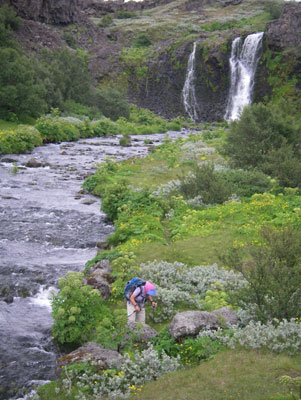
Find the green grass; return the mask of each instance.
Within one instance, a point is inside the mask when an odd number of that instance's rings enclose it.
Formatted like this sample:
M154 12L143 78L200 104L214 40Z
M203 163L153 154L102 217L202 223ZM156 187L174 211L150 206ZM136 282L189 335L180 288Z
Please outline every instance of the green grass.
M131 399L156 400L263 400L270 399L275 396L284 395L288 393L287 389L280 384L277 379L283 375L288 375L295 376L301 374L301 356L295 357L290 357L283 355L276 355L266 352L238 350L225 350L209 361L205 362L194 368L190 368L183 372L178 372L162 376L158 381L152 382L145 385L141 392L131 396Z
M0 130L2 130L15 129L18 125L18 123L7 121L0 119Z

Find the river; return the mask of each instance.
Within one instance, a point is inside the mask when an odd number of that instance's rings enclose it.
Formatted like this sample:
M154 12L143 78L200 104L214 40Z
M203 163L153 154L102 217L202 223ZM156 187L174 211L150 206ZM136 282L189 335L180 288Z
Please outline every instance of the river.
M0 356L0 399L22 399L26 390L55 378L55 366L58 350L51 338L51 329L52 323L50 301L51 292L56 290L57 280L70 270L75 271L83 270L86 261L96 256L98 243L104 242L114 228L100 209L100 200L80 189L85 178L96 170L97 164L103 162L108 157L112 157L116 160L145 156L150 148L143 141L148 138L155 145L160 144L165 135L148 135L146 136L134 136L130 147L120 147L118 137L82 139L77 142L53 144L36 148L31 154L1 156L0 161ZM31 157L42 164L39 168L25 167ZM168 132L168 136L175 138L184 133Z

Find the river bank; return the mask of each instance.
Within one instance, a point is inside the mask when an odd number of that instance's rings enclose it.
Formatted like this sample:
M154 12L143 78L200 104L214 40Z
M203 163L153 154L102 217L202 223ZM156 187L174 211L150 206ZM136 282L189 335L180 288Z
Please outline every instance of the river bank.
M119 145L120 136L102 138L84 139L71 143L52 144L35 148L31 154L2 156L0 160L1 235L0 239L1 259L0 267L1 283L1 298L0 327L1 335L4 339L1 343L1 395L3 399L14 398L20 387L28 386L54 378L56 350L51 341L51 320L49 302L45 297L52 287L56 286L57 280L69 270L78 271L83 270L86 261L94 257L97 251L97 243L104 241L114 228L100 209L99 200L81 189L81 185L85 177L96 171L96 164L102 162L108 157L119 160L135 156L141 157L147 154L149 146L144 143L148 136L136 136L134 146L124 147ZM42 164L37 169L24 166L32 157ZM159 144L165 135L150 135L149 140L155 144ZM171 137L184 134L170 132Z

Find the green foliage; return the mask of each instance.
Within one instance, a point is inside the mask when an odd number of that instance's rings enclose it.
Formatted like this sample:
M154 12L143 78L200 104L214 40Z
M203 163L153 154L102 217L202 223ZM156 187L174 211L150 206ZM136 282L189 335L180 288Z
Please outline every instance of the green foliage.
M202 361L207 360L211 358L221 350L222 346L217 340L213 341L210 338L206 337L196 339L192 338L188 338L178 343L170 334L167 329L162 329L158 336L150 340L154 344L154 348L159 354L163 351L171 357L175 357L179 356L181 363L186 366L190 365L197 365Z
M131 146L131 137L129 135L125 135L123 136L119 139L119 143L121 146L126 147Z
M20 125L15 129L13 129L0 131L0 154L8 154L13 153L17 154L32 150L33 148L42 144L42 138L38 130L33 127L28 126L24 125Z
M245 108L242 113L240 120L231 123L229 131L224 148L224 153L230 157L230 161L234 166L246 168L255 167L260 167L265 160L266 155L271 151L279 148L286 142L289 144L297 144L300 130L300 119L287 113L285 109L279 105L270 105L266 106L259 103Z
M231 188L231 193L241 197L250 197L256 193L263 193L268 191L271 189L272 185L271 181L264 173L257 170L245 170L241 169L237 170L231 169L229 170L225 170L220 172L221 179L223 180L227 187Z
M262 165L262 170L266 173L277 178L280 184L284 187L290 187L294 188L297 187L301 188L301 152L300 145L284 144L278 149L272 149L267 155Z
M120 11L116 11L114 15L116 19L122 19L137 18L137 14L138 13L125 10L118 10Z
M113 87L108 86L108 87L98 90L93 94L92 99L92 104L97 106L100 111L108 118L114 121L121 117L128 118L130 113L129 105L124 94L117 89Z
M236 304L244 307L245 304L255 304L255 312L259 320L265 322L273 318L289 320L294 317L299 316L301 305L300 276L301 278L301 252L300 231L295 231L290 227L277 230L266 228L262 230L263 244L247 246L248 251L251 256L251 260L247 262L241 250L233 249L223 258L227 265L237 271L241 272L249 285L240 290L232 296L232 300Z
M269 13L272 19L274 20L279 18L281 14L283 6L283 3L279 1L269 1L265 3L264 6L265 11Z
M31 60L22 55L18 50L11 48L0 48L0 116L3 118L9 119L10 114L13 113L17 115L21 120L24 116L29 115L35 117L46 111L46 103L44 100L45 94L45 90L44 86L36 81L35 72Z
M102 299L99 291L82 283L83 273L68 272L65 278L60 278L58 285L60 290L58 294L53 297L52 302L52 314L54 321L52 330L53 336L60 344L64 344L68 343L74 345L79 345L90 338L93 331L104 317L110 313L104 304L104 300Z
M108 27L113 24L113 19L111 15L110 14L106 14L101 20L98 24L99 27L104 28Z
M214 282L216 283L209 285L212 287L206 291L205 298L203 302L203 308L207 311L212 311L220 308L225 307L231 308L231 305L229 301L228 295L224 290L223 286L218 282Z
M301 399L301 376L293 377L286 375L284 375L279 378L279 382L283 385L287 386L290 391L293 400L294 399Z
M214 166L209 164L204 164L200 166L196 164L193 169L193 173L192 175L180 178L180 185L179 190L181 194L183 194L184 198L189 199L201 196L202 203L207 204L218 204L223 202L229 197L231 193L229 189L221 178L219 174L214 170Z
M121 346L124 341L125 335L127 332L127 313L125 309L115 309L111 314L111 315L103 319L101 323L96 328L97 339L96 340L100 345L106 348L119 351Z
M6 5L5 5L0 8L0 24L3 25L6 30L11 31L15 31L21 28L23 24L22 18L19 17L13 9Z
M144 32L139 32L137 36L137 37L133 43L134 47L147 47L152 45L152 42L148 35Z
M44 143L51 143L53 142L58 143L64 141L71 141L78 140L80 136L79 129L73 124L65 120L54 118L50 115L49 116L41 117L37 121L35 125L42 137Z
M69 116L82 117L88 117L91 119L100 119L102 115L100 111L98 110L96 106L92 106L90 107L86 105L78 103L77 103L73 100L66 100L63 105L62 110L65 114Z
M62 36L62 39L66 41L66 42L71 48L75 49L77 46L76 40L74 36L74 34L65 31Z

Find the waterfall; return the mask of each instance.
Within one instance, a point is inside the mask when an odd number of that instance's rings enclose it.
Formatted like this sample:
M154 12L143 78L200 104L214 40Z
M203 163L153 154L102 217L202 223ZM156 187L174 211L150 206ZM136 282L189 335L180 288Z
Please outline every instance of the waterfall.
M254 79L258 62L261 56L260 51L264 32L261 32L249 35L244 41L239 37L233 40L230 62L231 78L231 83L226 112L224 118L229 121L238 119L244 107L251 104L254 84Z
M194 80L195 82L195 60L196 46L196 42L194 42L192 51L189 57L187 68L186 78L182 92L183 103L186 111L192 120L195 121L198 119L198 115L197 111L198 109L195 91Z

